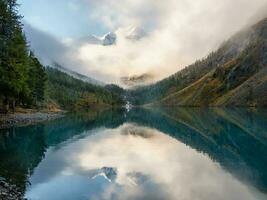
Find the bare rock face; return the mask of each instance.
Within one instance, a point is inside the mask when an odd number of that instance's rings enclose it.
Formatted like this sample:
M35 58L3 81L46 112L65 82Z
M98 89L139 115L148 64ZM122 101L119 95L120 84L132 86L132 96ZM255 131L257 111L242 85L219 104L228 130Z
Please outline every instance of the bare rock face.
M101 169L101 170L106 176L110 181L114 181L117 177L117 173L118 173L116 168L108 167L104 167L102 168Z
M83 43L85 43L93 45L97 45L108 46L115 45L117 41L117 35L113 32L108 32L108 33L100 37L99 37L95 35L89 35L89 36L85 38L81 38L78 42Z
M103 43L104 46L108 46L116 44L117 37L115 33L111 32L110 32L104 36Z

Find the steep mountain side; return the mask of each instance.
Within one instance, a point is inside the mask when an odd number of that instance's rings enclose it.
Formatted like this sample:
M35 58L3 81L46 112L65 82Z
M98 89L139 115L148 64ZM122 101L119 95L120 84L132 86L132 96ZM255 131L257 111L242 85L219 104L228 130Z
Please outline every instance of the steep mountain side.
M237 104L235 99L224 99L224 95L225 95L243 84L266 67L266 57L267 18L257 24L240 32L221 45L221 47L216 51L212 53L204 59L196 62L173 75L155 84L129 91L129 98L132 104L138 105L155 103L166 105L196 106L209 105L232 105L234 101L236 105L262 105L265 99L249 101L244 101ZM242 94L249 93L251 96L255 89L251 88L245 91L244 87L242 87ZM239 98L249 98L240 94L235 96ZM262 74L261 78L263 82L266 79ZM260 88L262 91L265 84L261 84Z
M262 106L266 105L267 99L267 78L266 74L267 68L267 19L262 21L253 27L254 33L247 46L238 56L223 64L216 67L216 69L210 72L204 77L182 90L167 96L167 97L160 101L160 104L169 105L178 105L182 106L186 105L191 106L204 106L208 105L215 106L233 105L238 106Z
M215 105L224 105L245 106L267 106L267 69L266 67L257 73L249 79L239 86L216 100Z
M133 90L129 90L129 97L132 103L136 105L148 104L161 99L171 94L179 91L183 89L201 78L212 70L223 64L228 62L234 58L246 47L253 36L254 32L253 29L249 29L240 32L224 43L217 51L213 52L205 58L197 61L193 64L186 67L180 71L171 76L156 83L151 85L138 88Z

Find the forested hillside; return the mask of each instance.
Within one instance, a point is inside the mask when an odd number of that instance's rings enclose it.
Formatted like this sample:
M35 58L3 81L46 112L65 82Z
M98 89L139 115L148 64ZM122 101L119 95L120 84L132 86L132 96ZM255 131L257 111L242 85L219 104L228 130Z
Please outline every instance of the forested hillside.
M39 61L31 50L29 46L22 30L21 16L18 13L16 0L0 0L0 96L0 111L6 113L10 111L14 111L16 107L29 108L44 108L55 107L65 109L71 109L88 108L98 106L112 106L123 105L125 100L134 105L194 106L266 106L267 98L267 68L267 18L261 21L255 25L240 32L222 44L220 48L203 59L199 60L173 75L165 79L154 84L126 91L115 85L111 85L93 84L97 81L61 67L56 68L44 67Z
M49 104L54 104L64 109L70 110L75 109L83 109L95 107L100 106L119 106L124 104L123 98L121 94L114 92L110 89L99 86L94 85L75 78L69 75L54 68L47 67L46 71L48 78L47 89L46 94L46 98Z
M21 22L21 17L18 13L16 0L0 0L0 111L6 113L11 111L14 112L16 107L23 108L46 109L52 107L63 109L82 109L90 108L93 106L116 106L124 104L121 89L117 86L110 87L98 86L88 82L87 80L80 80L71 74L67 74L56 69L44 67L30 50L25 36L22 30L23 25ZM87 77L75 73L75 76L79 76L84 79Z
M69 75L75 78L83 81L86 82L96 85L101 86L105 86L105 83L102 82L87 76L81 74L66 68L61 65L57 63L55 63L54 62L53 67L59 70L60 71L64 72Z
M22 31L22 25L20 21L21 17L18 13L16 1L12 0L1 0L0 3L0 57L0 101L1 109L6 113L9 109L14 110L16 106L35 106L44 99L44 91L46 76L43 67L33 53L29 51L25 37Z
M160 104L166 105L193 106L267 106L267 72L266 74L267 66L267 18L254 26L250 30L250 34L248 39L248 43L233 59L227 59L222 63L216 66L215 68L200 79L182 90L175 93L171 94L160 101Z
M220 106L225 105L248 106L255 106L266 105L267 88L266 83L266 66L267 50L266 46L267 32L267 18L248 29L242 31L234 36L223 44L217 51L213 52L206 58L191 65L171 76L155 84L140 88L136 90L129 91L129 96L133 104L141 105L155 103L153 104L171 106L175 105L182 106L202 106L213 105Z

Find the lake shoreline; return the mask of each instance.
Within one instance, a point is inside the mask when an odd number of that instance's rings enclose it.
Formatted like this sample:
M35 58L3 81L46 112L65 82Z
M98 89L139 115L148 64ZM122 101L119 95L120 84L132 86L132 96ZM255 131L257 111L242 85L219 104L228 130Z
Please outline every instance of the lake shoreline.
M25 126L34 124L38 123L52 120L64 117L66 111L59 110L55 111L38 111L32 110L29 112L17 112L10 114L0 114L0 129L4 129L14 127Z
M25 200L27 199L23 197L23 192L18 189L18 187L14 184L9 183L5 178L1 177L0 178L0 199L11 200Z

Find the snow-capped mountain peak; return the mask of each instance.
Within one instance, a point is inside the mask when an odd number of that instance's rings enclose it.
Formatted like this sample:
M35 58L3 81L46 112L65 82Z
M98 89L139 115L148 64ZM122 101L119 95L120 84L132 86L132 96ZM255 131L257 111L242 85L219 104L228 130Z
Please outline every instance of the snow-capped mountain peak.
M88 39L87 37L87 42L91 44L102 44L102 42L101 38L98 37L94 35L89 35Z
M89 35L89 37L87 37L87 43L97 45L109 46L114 45L117 43L118 37L123 38L127 40L133 41L137 41L140 40L148 35L146 31L140 27L136 26L128 26L130 27L122 28L119 29L115 32L109 32L101 37L100 37L93 35Z
M108 46L116 44L117 38L116 34L114 32L110 32L104 35L105 36L100 37L93 35L89 35L89 37L87 37L87 43L92 44L99 45Z
M117 39L117 36L114 32L110 32L106 34L102 40L103 41L103 45L106 46L112 45L116 43Z
M126 33L125 35L126 39L133 40L139 40L147 36L147 34L144 29L140 28L142 27L130 26L132 27L127 28Z

